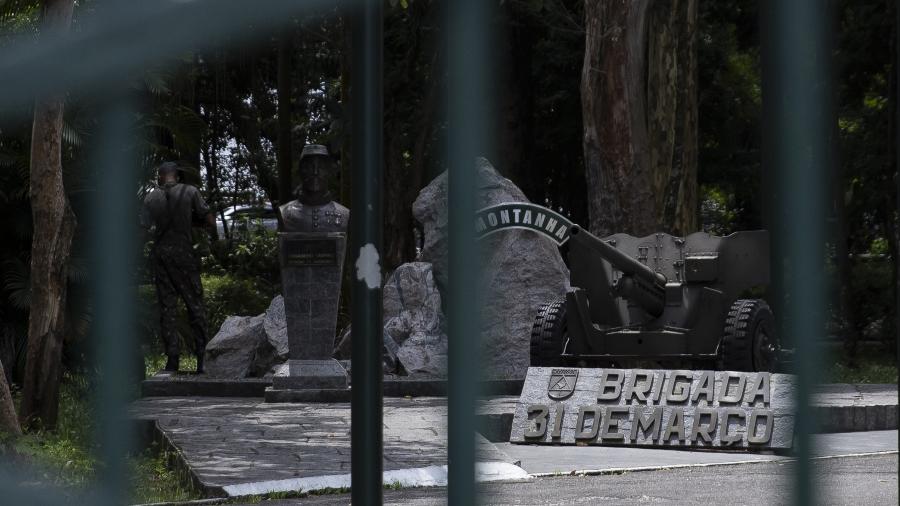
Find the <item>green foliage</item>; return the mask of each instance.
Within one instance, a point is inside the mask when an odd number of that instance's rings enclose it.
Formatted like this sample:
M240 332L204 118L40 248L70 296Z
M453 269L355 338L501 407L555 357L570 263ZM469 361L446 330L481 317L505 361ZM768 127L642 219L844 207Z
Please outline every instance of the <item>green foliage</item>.
M216 274L227 274L238 277L253 277L274 286L280 278L280 270L278 262L278 241L275 233L253 224L247 224L233 232L232 241L224 241L211 245L213 255L205 257L203 268L204 272Z
M759 228L761 224L760 177L761 173L760 146L761 95L757 3L750 0L729 0L713 2L700 2L698 9L698 143L699 155L698 178L701 184L701 224L704 230L719 234L736 230Z
M256 278L250 278L228 275L208 275L203 277L204 291L207 308L210 333L212 337L224 321L227 316L239 315L246 316L253 316L263 313L269 305L273 297L277 294L270 285Z
M277 292L273 286L259 278L238 276L230 274L204 274L201 279L203 285L210 339L214 336L226 318L233 315L254 316L264 312ZM161 358L162 348L161 339L159 335L159 315L154 285L143 285L138 288L141 341L150 351L149 356L157 355L157 359L152 359L147 369L148 374L154 373L163 367L165 361ZM176 323L178 332L182 339L182 370L193 370L196 362L185 362L193 352L193 343L191 331L186 311L181 303ZM159 363L152 360L163 361Z
M164 368L167 361L166 355L159 353L151 353L144 356L145 370L145 378L151 377ZM195 355L183 353L179 358L179 371L196 371L197 360Z
M132 496L134 501L140 503L172 502L177 501L188 501L202 498L201 494L192 487L186 485L189 478L174 470L170 464L171 460L174 456L168 451L159 449L155 442L152 446L130 460L130 465L132 469Z
M896 302L892 288L893 284L893 266L889 259L884 257L874 257L851 263L852 274L849 299L861 337L865 339L888 341L892 339L894 334Z
M737 217L741 210L735 208L734 195L725 193L719 186L702 185L700 189L701 213L702 230L715 235L724 236L736 231L735 224Z
M25 434L14 441L14 449L33 471L33 481L38 482L43 486L57 486L71 499L76 501L92 492L95 487L96 474L102 466L95 455L98 449L94 440L96 425L91 383L87 376L66 374L61 384L60 413L56 431L36 430ZM182 501L200 498L199 494L187 485L186 477L180 476L168 465L170 455L154 445L127 458L131 487L132 500L139 503L154 502Z
M898 372L895 349L891 349L886 352L878 347L869 347L858 353L856 357L852 358L841 352L834 352L832 361L826 372L825 382L834 383L846 383L855 384L864 383L887 384L897 384Z
M91 411L89 383L84 376L74 376L66 373L61 384L60 392L59 416L56 431L37 430L24 435L16 441L15 450L26 457L36 468L40 481L80 492L88 490L97 466L97 461L93 453L95 449L92 439L93 435L93 425L95 417Z

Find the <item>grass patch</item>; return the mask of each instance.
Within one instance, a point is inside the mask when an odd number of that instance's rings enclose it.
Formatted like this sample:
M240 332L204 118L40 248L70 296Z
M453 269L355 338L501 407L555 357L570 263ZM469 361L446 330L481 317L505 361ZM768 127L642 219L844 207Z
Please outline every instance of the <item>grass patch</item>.
M883 351L877 347L868 347L858 351L856 358L852 359L843 352L834 352L831 357L830 365L826 369L825 381L830 383L873 384L896 384L898 379L898 372L896 354L896 350Z
M139 455L130 459L129 463L132 469L132 494L135 502L142 503L186 501L202 498L200 494L191 487L186 486L180 475L167 464L172 456L169 452L153 446Z
M28 466L27 473L43 486L58 488L77 504L79 498L86 498L99 486L97 482L98 472L103 466L96 456L98 448L94 441L96 416L91 398L92 386L84 376L66 374L61 384L58 422L56 430L33 430L16 439L12 445L23 465ZM130 501L137 503L179 501L197 499L202 497L184 482L179 475L167 465L170 455L154 446L127 457Z
M145 377L150 378L165 367L167 358L164 354L145 355ZM192 354L182 354L179 358L179 371L196 371L197 363L196 356Z

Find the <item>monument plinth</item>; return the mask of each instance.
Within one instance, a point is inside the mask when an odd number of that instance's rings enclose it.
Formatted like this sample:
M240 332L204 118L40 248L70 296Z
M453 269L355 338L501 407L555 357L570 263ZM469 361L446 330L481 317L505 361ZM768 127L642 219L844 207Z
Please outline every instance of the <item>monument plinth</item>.
M347 371L332 357L339 303L342 273L346 247L346 230L349 219L349 210L330 199L327 186L332 166L325 147L313 145L304 148L300 163L302 185L297 191L298 198L280 207L282 226L278 235L279 251L288 339L288 361L276 371L271 388L266 390L266 400L270 402L291 401L329 401L349 399Z

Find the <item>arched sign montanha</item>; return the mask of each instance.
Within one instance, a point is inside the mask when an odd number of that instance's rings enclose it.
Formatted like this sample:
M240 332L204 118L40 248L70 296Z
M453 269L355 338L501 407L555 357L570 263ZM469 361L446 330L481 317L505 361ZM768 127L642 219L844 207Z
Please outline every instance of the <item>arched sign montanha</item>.
M562 215L544 207L535 204L524 202L510 202L498 204L481 209L475 215L475 229L477 238L481 238L499 231L507 229L526 229L543 234L560 246L568 240L573 223Z

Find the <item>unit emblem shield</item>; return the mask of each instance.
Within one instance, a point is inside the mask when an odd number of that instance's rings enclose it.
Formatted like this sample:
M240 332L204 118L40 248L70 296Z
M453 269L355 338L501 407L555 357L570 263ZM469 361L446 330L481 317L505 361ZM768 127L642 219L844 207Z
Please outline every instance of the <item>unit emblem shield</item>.
M555 400L560 400L570 397L574 391L578 376L578 369L552 369L548 386L548 397Z

